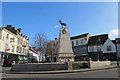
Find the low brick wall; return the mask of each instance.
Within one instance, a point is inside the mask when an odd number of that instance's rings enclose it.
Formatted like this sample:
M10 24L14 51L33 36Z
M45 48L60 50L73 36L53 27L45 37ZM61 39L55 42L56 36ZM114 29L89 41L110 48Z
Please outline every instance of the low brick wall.
M111 64L111 62L109 61L90 61L90 68L97 68L106 66Z
M43 71L56 70L68 70L68 64L66 63L40 63L36 64L30 63L26 63L28 64L15 64L12 66L12 70L15 71Z
M73 70L78 69L84 68L88 68L87 64L88 66L88 62L86 61L76 61L72 63L72 68Z

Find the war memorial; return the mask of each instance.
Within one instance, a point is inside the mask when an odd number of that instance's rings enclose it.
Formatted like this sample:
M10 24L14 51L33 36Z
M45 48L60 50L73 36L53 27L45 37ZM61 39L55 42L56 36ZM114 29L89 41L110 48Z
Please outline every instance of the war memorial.
M15 64L12 66L12 70L15 71L48 71L52 70L50 71L55 70L67 70L80 69L82 65L83 66L86 66L92 68L99 67L107 65L110 65L111 64L110 61L93 61L89 60L84 62L78 61L80 62L75 62L74 59L73 51L72 49L72 45L71 43L69 29L65 27L63 27L64 26L66 26L66 23L62 23L61 20L59 21L61 25L62 25L62 28L60 29L59 36L59 52L57 58L57 62L45 63L36 63L38 64L34 63L19 64Z

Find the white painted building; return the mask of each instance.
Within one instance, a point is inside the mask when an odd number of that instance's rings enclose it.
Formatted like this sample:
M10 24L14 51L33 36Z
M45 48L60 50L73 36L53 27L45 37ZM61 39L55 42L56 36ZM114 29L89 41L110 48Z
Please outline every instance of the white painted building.
M19 61L20 62L19 57L22 57L20 59L23 59L22 62L26 62L27 61L26 57L27 59L27 55L29 47L29 40L26 36L22 34L22 29L17 29L16 31L15 27L12 27L12 25L7 25L7 27L1 27L0 30L0 53L2 57L2 61L1 59L2 63L2 66L4 62L6 64L4 65L10 64L14 61ZM28 43L26 45L25 47L22 41L21 44L18 43L19 41L18 37L19 38L20 37L22 38L19 40L24 41ZM21 52L19 47L19 46L21 46Z
M86 60L87 52L87 45L89 38L90 34L89 36L89 33L84 34L71 37L72 46L73 52L75 56L75 60L77 61L82 60Z
M35 47L29 47L29 57L30 61L29 59L30 64L32 62L39 62L39 52L36 48L35 50Z
M103 53L116 53L116 45L108 38L104 44L103 45L101 49Z
M103 35L92 36L89 38L88 47L89 56L94 60L99 60L97 59L102 60L107 60L105 59L112 60L116 60L116 45L112 42L114 41L112 41L108 38L108 34L101 34Z

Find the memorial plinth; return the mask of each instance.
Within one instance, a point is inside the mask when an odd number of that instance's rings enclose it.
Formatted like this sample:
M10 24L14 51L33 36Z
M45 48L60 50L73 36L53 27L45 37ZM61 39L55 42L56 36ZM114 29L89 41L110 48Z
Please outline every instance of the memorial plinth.
M58 61L64 61L65 62L70 61L74 61L74 57L73 53L72 46L70 38L70 36L68 28L62 28L60 29L59 38L59 48Z

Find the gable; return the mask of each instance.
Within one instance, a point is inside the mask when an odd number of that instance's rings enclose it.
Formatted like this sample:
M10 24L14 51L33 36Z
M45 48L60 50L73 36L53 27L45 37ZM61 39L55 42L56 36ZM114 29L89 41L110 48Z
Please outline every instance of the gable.
M114 43L108 38L104 44L103 45L102 49L100 49L104 52L102 53L111 53L116 52L116 47ZM111 51L107 51L107 46L111 46Z

